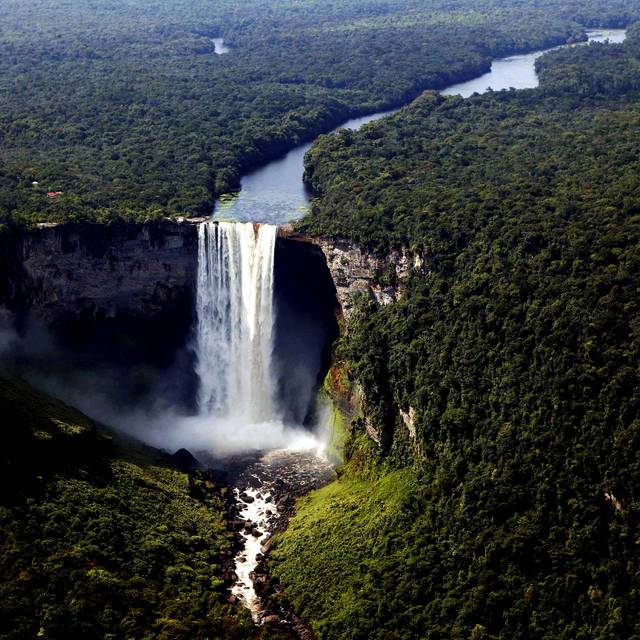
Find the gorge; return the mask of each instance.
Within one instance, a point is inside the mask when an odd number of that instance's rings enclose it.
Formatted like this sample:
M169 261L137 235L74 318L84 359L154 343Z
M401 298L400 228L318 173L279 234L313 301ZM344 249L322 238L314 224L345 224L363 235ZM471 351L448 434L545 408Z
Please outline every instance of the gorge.
M279 511L269 506L275 479L262 470L290 444L309 451L276 464L278 475L292 474L304 482L288 492L303 492L330 479L332 472L311 453L318 444L306 430L316 422L316 395L329 368L331 347L338 334L341 311L348 320L355 295L362 292L384 305L396 299L404 279L411 271L427 273L422 255L395 251L385 259L373 257L354 243L327 238L310 238L280 225L300 217L309 203L301 182L302 160L306 146L293 151L295 161L277 178L270 174L276 163L260 171L272 194L274 185L289 184L295 190L278 203L260 191L251 190L248 176L239 195L216 208L214 219L107 227L95 225L45 226L12 237L4 255L10 255L0 288L7 323L34 344L34 326L41 324L55 335L56 350L46 344L40 353L10 346L20 338L8 338L10 354L26 372L39 369L35 380L47 387L54 377L72 384L47 388L97 418L123 427L131 415L111 412L115 403L151 411L152 419L132 433L157 446L174 449L185 446L198 457L211 448L228 455L244 449L271 450L263 457L251 458L233 480L239 518L248 522L240 534L244 543L234 559L238 579L231 587L259 621L263 615L254 588L255 569ZM118 390L101 408L84 374L98 363L105 364L105 378L99 381L99 395ZM386 283L379 276L390 267L394 274ZM371 428L366 432L379 445L381 435ZM413 419L411 406L405 409L407 428ZM157 415L177 407L181 410L166 417ZM154 402L163 399L160 411Z

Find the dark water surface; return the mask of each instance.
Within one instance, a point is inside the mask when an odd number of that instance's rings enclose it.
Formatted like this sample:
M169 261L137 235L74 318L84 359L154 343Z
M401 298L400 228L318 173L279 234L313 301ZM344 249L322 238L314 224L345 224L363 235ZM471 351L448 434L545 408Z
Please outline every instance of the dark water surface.
M465 98L477 93L483 93L490 89L495 91L512 88L517 89L535 88L540 84L535 70L535 61L549 51L567 47L565 45L560 47L502 58L494 61L489 72L469 81L457 84L441 91L442 95L460 95ZM590 42L605 42L618 43L623 42L626 36L626 30L593 30L586 32Z
M302 180L304 169L304 156L314 142L297 146L284 156L244 176L241 181L241 189L238 194L222 196L216 204L213 219L220 220L269 223L279 225L294 221L303 217L308 208L309 197ZM494 90L534 88L538 86L538 79L535 70L535 60L551 49L521 55L512 56L494 61L490 72L470 81L453 85L441 91L442 95L460 95L467 98L474 93L484 93L490 88ZM601 29L586 32L590 42L606 42L619 43L625 40L626 31ZM339 127L356 130L368 123L382 118L397 111L397 109L348 120Z
M309 201L309 197L302 180L304 169L304 156L314 143L310 142L294 148L284 156L244 176L241 181L241 191L236 195L222 196L215 205L214 220L250 222L262 222L280 225L299 219L305 215ZM365 124L396 112L398 109L376 113L349 120L339 127L356 130Z

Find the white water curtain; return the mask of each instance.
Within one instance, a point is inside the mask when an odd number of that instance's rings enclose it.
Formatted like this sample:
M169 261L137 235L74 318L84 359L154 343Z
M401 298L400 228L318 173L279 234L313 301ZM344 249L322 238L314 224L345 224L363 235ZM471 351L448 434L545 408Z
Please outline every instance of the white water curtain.
M198 402L201 414L237 418L239 422L256 423L273 419L273 395L271 366L273 346L273 276L275 244L277 227L271 225L247 223L207 222L199 226L198 253L196 350L197 354L197 372L200 382Z

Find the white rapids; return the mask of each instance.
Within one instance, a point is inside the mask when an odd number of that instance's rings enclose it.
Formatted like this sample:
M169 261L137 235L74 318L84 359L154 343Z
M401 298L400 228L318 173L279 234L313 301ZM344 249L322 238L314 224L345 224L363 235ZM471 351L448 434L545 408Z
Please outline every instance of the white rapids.
M266 577L255 574L263 555L266 551L269 539L287 523L297 497L325 484L334 478L333 467L326 457L317 449L307 447L275 450L260 454L252 459L236 462L241 470L235 481L234 495L238 508L237 517L245 523L242 531L243 545L234 560L237 579L231 591L249 610L255 622L261 623L265 617L278 612L266 610L269 603L262 600L260 593L256 591L256 584Z
M236 449L238 441L245 443L245 451L258 450L234 486L238 517L244 522L242 547L234 559L236 579L231 592L251 613L258 624L264 616L264 605L256 591L256 572L264 545L277 529L281 519L286 517L294 496L327 482L331 477L331 466L320 453L318 440L307 430L284 426L277 405L273 370L274 316L274 263L277 226L267 224L209 221L198 227L198 263L196 305L197 320L195 331L196 372L199 379L198 400L199 416L193 420L192 440L199 433L205 443L209 434L214 434L217 454Z
M241 534L244 539L244 546L235 559L235 571L238 579L231 591L249 610L254 620L258 622L261 609L261 604L254 585L255 570L257 566L262 547L271 533L271 523L278 518L278 511L270 492L263 493L257 488L248 487L243 493L250 498L250 502L245 503L239 489L234 490L237 502L242 508L239 514L240 518L251 524L251 529L244 529Z

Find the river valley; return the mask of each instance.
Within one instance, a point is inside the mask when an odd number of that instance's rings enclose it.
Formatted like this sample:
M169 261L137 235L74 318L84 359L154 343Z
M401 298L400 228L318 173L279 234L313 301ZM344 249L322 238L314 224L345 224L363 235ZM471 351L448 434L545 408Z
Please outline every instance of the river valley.
M304 156L313 143L299 145L284 156L243 177L239 193L220 198L211 219L192 223L195 232L175 231L166 244L145 236L143 251L156 251L165 273L147 273L147 280L162 280L167 291L176 272L185 281L195 279L195 299L189 302L187 285L180 303L192 302L194 317L180 318L183 324L191 323L192 340L182 347L195 353L195 408L191 415L153 423L150 427L171 430L171 440L166 434L156 442L151 431L137 434L153 444L189 448L203 463L216 469L232 491L228 517L236 537L236 548L229 576L230 601L247 607L256 623L271 621L295 627L299 636L308 637L308 630L288 612L272 607L265 564L272 536L286 527L297 497L332 480L335 472L323 451L322 425L314 413L315 395L328 369L326 354L335 338L336 290L326 292L325 315L319 329L310 325L296 334L290 327L313 315L309 307L291 311L291 301L282 298L278 282L286 280L286 268L277 269L278 227L302 218L308 210L310 197L303 182ZM546 50L495 60L489 74L442 90L442 95L466 97L489 90L536 88L535 62ZM355 130L398 111L390 110L348 120L340 127ZM589 41L623 42L624 30L588 31ZM123 264L123 273L143 271L138 256L118 255L115 261ZM74 243L67 238L54 236L53 230L41 229L42 235L51 232L49 252ZM144 277L124 303L134 300L138 305L149 286ZM55 274L72 273L77 284L79 262L67 261L63 268L56 264ZM171 301L154 290L151 306L163 309ZM215 53L233 55L220 39L214 39ZM97 281L91 295L104 295L105 284ZM234 455L251 439L253 452ZM131 245L141 240L129 234L121 243ZM111 322L116 311L110 308L102 314ZM96 273L108 261L98 255ZM172 249L180 250L180 261L173 263ZM99 316L84 296L89 315ZM211 458L211 448L222 454ZM197 260L190 260L186 254L197 254ZM309 276L301 271L300 281Z
M282 497L282 481L286 486L285 495L302 494L311 488L329 480L331 475L326 459L309 451L304 454L278 450L264 454L241 471L233 483L239 520L246 521L240 533L241 545L235 559L235 573L238 581L232 586L232 594L249 609L256 623L278 614L263 608L264 604L256 592L255 584L258 579L264 584L267 576L256 574L256 569L271 536L286 523L287 515L278 506ZM301 218L308 209L309 195L302 180L305 153L313 146L309 143L295 148L283 157L245 176L238 194L222 198L217 204L213 220L225 221L262 223L266 226L286 224ZM470 81L454 85L440 92L444 95L459 95L463 98L490 90L534 88L539 85L534 63L546 50L494 60L490 72ZM594 30L587 33L589 42L622 42L625 37L625 30ZM349 120L340 127L354 130L398 111L392 110Z
M0 396L3 433L0 461L0 640L640 640L640 368L640 0L96 0L9 0L0 23Z
M232 597L247 607L256 622L291 622L290 612L281 610L272 602L267 583L268 578L263 561L269 549L271 536L286 527L295 507L295 499L331 481L335 476L333 468L325 456L310 442L308 447L280 449L249 455L240 455L221 460L210 459L211 466L222 471L227 482L233 487L235 504L230 513L230 526L237 531L240 539L240 549L235 557L234 568L236 580L231 588Z
M240 191L220 198L216 204L213 219L265 223L280 225L290 223L303 217L308 209L310 196L302 179L304 171L304 156L314 143L310 142L295 147L283 157L249 173L242 178ZM483 93L490 89L496 91L512 88L521 89L538 87L538 79L535 69L536 59L558 47L549 49L499 59L494 61L489 72L475 79L448 87L439 92L446 96L460 95L464 98L476 93ZM623 29L587 30L588 42L604 42L619 43L624 41L627 32ZM357 130L365 125L395 113L397 108L347 120L339 128Z
M256 622L275 618L278 614L267 609L256 591L257 580L263 588L267 576L257 574L256 570L274 532L286 526L287 514L293 507L292 502L283 512L283 502L329 480L331 476L330 466L324 457L311 451L293 453L280 449L257 456L244 464L235 458L231 467L237 475L232 482L236 503L240 547L235 558L235 582L231 588L233 596L248 608ZM299 219L307 212L309 196L302 179L305 153L312 147L310 142L295 148L283 157L245 176L239 193L222 198L217 204L213 219L221 225L232 223L262 223L254 233L258 245L262 234L276 227ZM490 72L476 79L441 90L442 95L460 95L464 98L490 90L535 88L538 84L534 62L547 51L537 51L528 54L513 56L494 61ZM622 42L625 36L624 30L588 31L589 42ZM356 129L396 112L393 110L346 121L341 128ZM260 301L261 284L255 291Z

